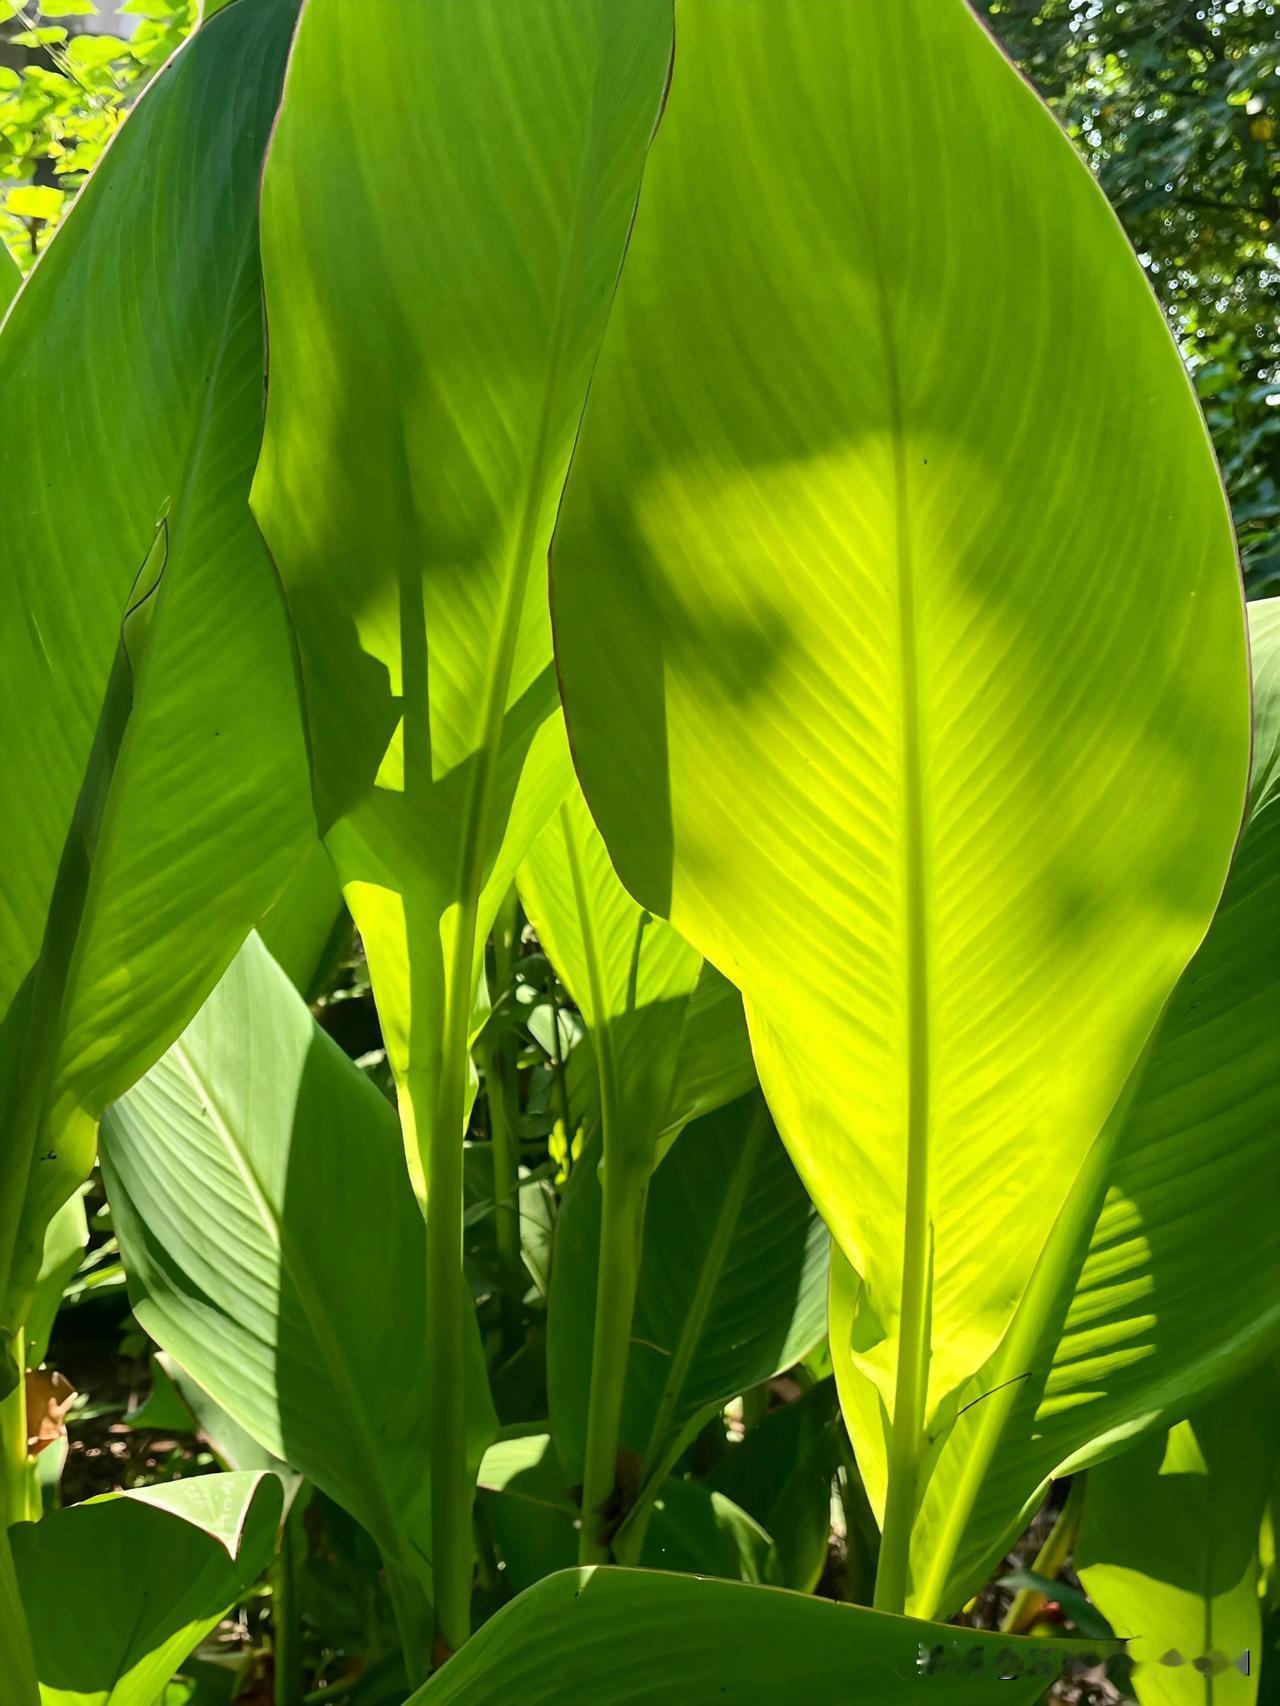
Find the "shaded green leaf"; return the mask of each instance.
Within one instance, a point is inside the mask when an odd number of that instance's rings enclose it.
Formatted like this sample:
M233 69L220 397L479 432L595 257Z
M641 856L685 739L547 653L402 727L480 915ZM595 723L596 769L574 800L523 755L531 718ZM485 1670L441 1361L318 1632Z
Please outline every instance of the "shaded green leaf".
M211 1475L88 1501L11 1531L17 1574L33 1640L43 1706L149 1706L183 1660L253 1582L272 1549L281 1511L280 1483L270 1474Z

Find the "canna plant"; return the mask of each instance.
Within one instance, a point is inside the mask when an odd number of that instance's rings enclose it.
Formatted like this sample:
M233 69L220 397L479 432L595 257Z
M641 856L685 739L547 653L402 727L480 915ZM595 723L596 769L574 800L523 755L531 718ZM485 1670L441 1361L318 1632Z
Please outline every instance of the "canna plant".
M360 1595L385 1596L396 1651L372 1631L343 1689L359 1705L840 1697L909 1701L925 1675L948 1703L1040 1700L1057 1673L1116 1643L1028 1640L1029 1600L997 1632L955 1624L1061 1477L1078 1477L1039 1565L1077 1572L1116 1635L1214 1636L1180 1668L1134 1640L1138 1700L1252 1702L1257 1678L1208 1655L1260 1646L1276 1516L1269 1432L1280 1276L1275 960L1280 633L1275 600L1243 610L1227 506L1192 391L1136 262L1086 168L960 1L384 0L376 19L336 0L230 0L207 16L141 100L7 311L0 334L4 527L8 849L0 910L0 1268L4 1313L0 1678L6 1704L147 1706L266 1565L275 1702L303 1699L297 1561L314 1517L350 1534ZM101 1167L134 1313L223 1468L44 1515L20 1377L45 1359L52 1302L79 1257L100 1120ZM354 923L376 1004L389 1096L327 1035L333 979ZM35 396L41 425L30 444L7 429Z

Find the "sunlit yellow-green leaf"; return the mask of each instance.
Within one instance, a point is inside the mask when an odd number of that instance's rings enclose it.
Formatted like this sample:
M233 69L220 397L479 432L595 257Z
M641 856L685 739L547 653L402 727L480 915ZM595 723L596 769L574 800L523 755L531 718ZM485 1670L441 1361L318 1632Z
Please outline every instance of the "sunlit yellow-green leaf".
M893 1422L887 1605L906 1592L905 1539L930 1438L1003 1335L1066 1192L1214 910L1240 819L1248 759L1248 681L1240 591L1226 506L1202 422L1167 328L1108 206L1059 129L960 0L853 6L739 2L678 7L676 71L566 493L553 559L553 619L571 742L588 800L624 882L742 987L761 1081L803 1178L861 1282L852 1349Z
M1118 1121L1100 1137L1079 1173L1002 1348L961 1392L961 1413L932 1466L913 1537L915 1608L928 1615L954 1611L979 1587L1042 1499L1049 1479L1103 1458L1136 1432L1183 1415L1200 1396L1233 1379L1280 1345L1280 1156L1273 1137L1280 1126L1280 960L1258 947L1280 938L1280 599L1249 605L1254 692L1254 748L1247 822L1218 912L1168 1004ZM855 1308L856 1277L838 1262L832 1271L831 1330L833 1353L865 1483L877 1509L882 1509L888 1460L879 1395L843 1352Z

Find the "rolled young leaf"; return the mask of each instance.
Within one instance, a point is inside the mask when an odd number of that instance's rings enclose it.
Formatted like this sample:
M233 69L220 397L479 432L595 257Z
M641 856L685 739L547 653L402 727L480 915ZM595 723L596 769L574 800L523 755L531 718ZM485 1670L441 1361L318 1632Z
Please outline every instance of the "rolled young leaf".
M1259 1530L1276 1468L1278 1397L1275 1370L1269 1368L1230 1388L1167 1433L1154 1435L1089 1473L1075 1565L1087 1592L1129 1647L1135 1666L1131 1683L1141 1706L1254 1706L1262 1663L1262 1618L1259 1600Z
M143 1327L264 1448L295 1467L359 1519L390 1559L430 1588L430 1513L425 1465L430 1449L430 1370L425 1354L426 1231L402 1162L394 1111L318 1026L286 975L252 937L193 1023L144 1079L109 1111L103 1125L102 1163L135 1311ZM467 1340L468 1452L475 1466L496 1429L475 1329Z
M930 1440L1003 1336L1070 1183L1214 911L1240 818L1248 760L1248 685L1240 588L1227 509L1203 424L1167 326L1107 204L1051 117L959 0L905 0L882 6L744 1L679 9L676 71L557 529L551 586L557 653L575 763L618 870L638 902L672 923L743 990L761 1082L802 1177L861 1283L853 1353L891 1417L893 1460L882 1603L902 1604L906 1541Z
M652 1571L607 1568L567 1570L547 1578L497 1613L462 1652L408 1702L407 1706L567 1706L607 1701L609 1706L707 1706L708 1702L819 1700L875 1702L875 1706L915 1706L932 1686L949 1706L990 1706L993 1697L1010 1706L1033 1706L1056 1676L1107 1647L1076 1642L1035 1641L901 1618L775 1589Z
M272 358L266 438L253 503L282 574L299 647L317 816L365 947L401 1108L406 1155L419 1195L434 1197L429 1354L440 1371L461 1368L467 1296L462 1281L462 1138L469 1098L471 1024L484 938L523 851L569 783L551 654L543 566L569 455L623 253L671 56L670 7L641 0L426 5L402 0L382 6L373 38L361 8L312 4L303 15L263 188L263 254ZM434 1428L434 1553L442 1640L453 1649L467 1636L472 1547L459 1382L440 1379ZM384 167L391 157L413 174L410 194L391 189Z
M292 657L279 589L247 504L261 434L264 364L257 245L257 188L296 11L290 0L257 0L230 8L194 36L144 94L15 300L0 333L0 414L15 420L37 400L36 430L0 440L0 481L8 504L0 542L0 645L7 660L0 689L0 814L8 827L0 897L0 1004L4 1056L17 1062L0 1149L0 1288L14 1269L0 1326L20 1323L39 1263L46 1223L89 1170L100 1109L146 1069L187 1023L291 868L310 817ZM85 335L85 301L93 301L93 335Z
M1205 940L1174 991L1117 1122L1098 1141L1075 1181L1003 1348L962 1393L962 1413L933 1467L913 1538L914 1609L927 1616L952 1612L976 1591L1043 1498L1049 1479L1097 1461L1139 1431L1183 1416L1198 1399L1239 1376L1280 1345L1280 1150L1280 1047L1274 1018L1280 1003L1280 960L1259 947L1280 938L1280 598L1249 605L1254 688L1254 750L1247 822L1218 911ZM869 1493L884 1482L885 1453L876 1449L878 1398L841 1354L852 1317L836 1267L832 1292L831 1341L847 1412L866 1402L870 1419L854 1432Z
M31 1631L43 1706L152 1706L182 1661L252 1585L272 1551L281 1514L281 1484L270 1472L207 1475L90 1500L11 1531L17 1576Z

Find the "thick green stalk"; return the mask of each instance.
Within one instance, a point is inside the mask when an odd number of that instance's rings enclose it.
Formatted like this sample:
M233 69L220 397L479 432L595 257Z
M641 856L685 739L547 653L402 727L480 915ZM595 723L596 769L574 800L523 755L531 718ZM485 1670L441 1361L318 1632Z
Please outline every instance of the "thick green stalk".
M29 1632L18 1589L6 1524L0 1521L0 1696L7 1706L40 1706L40 1696Z
M406 1670L406 1677L411 1687L417 1687L426 1680L431 1667L430 1610L420 1584L407 1570L384 1556L385 1577Z
M301 1706L303 1695L302 1654L296 1589L297 1550L294 1511L286 1514L280 1533L279 1545L270 1573L272 1614L272 1645L274 1706Z
M639 1169L627 1169L608 1157L608 1126L604 1134L606 1159L602 1171L602 1211L579 1553L580 1564L608 1563L611 1543L603 1531L615 1487L622 1406L640 1264L648 1175Z
M428 1221L427 1260L427 1355L430 1372L432 1567L438 1650L444 1655L457 1651L469 1636L473 1561L471 1513L474 1489L468 1462L466 1429L465 1352L466 1312L472 1306L463 1266L463 1137L469 1069L469 1034L476 913L474 900L459 919L445 993L443 1052L436 1104L427 1136Z
M919 1496L919 1473L925 1449L930 1353L930 1309L932 1278L932 1229L929 1210L930 1126L930 1084L928 902L924 860L923 733L920 724L919 661L917 657L914 572L911 550L901 386L887 289L881 274L879 291L893 442L899 658L903 713L900 750L903 828L903 896L907 966L907 1117L902 1289L884 1530L874 1596L875 1608L896 1612L904 1610L908 1591L910 1538Z
M991 1367L990 1394L975 1409L980 1419L964 1458L964 1465L936 1540L925 1563L915 1597L914 1614L926 1618L938 1617L957 1553L986 1476L1001 1445L1010 1416L1022 1396L1022 1379L1035 1365L1044 1329L1061 1289L1064 1273L1086 1239L1103 1196L1117 1129L1130 1094L1127 1090L1105 1129L1090 1150L1048 1240L1008 1332Z
M3 1453L2 1478L0 1482L0 1520L5 1525L35 1519L40 1513L32 1510L32 1459L28 1456L25 1375L25 1334L20 1329L6 1340L5 1350L16 1366L18 1377L16 1386L0 1403L0 1441Z

